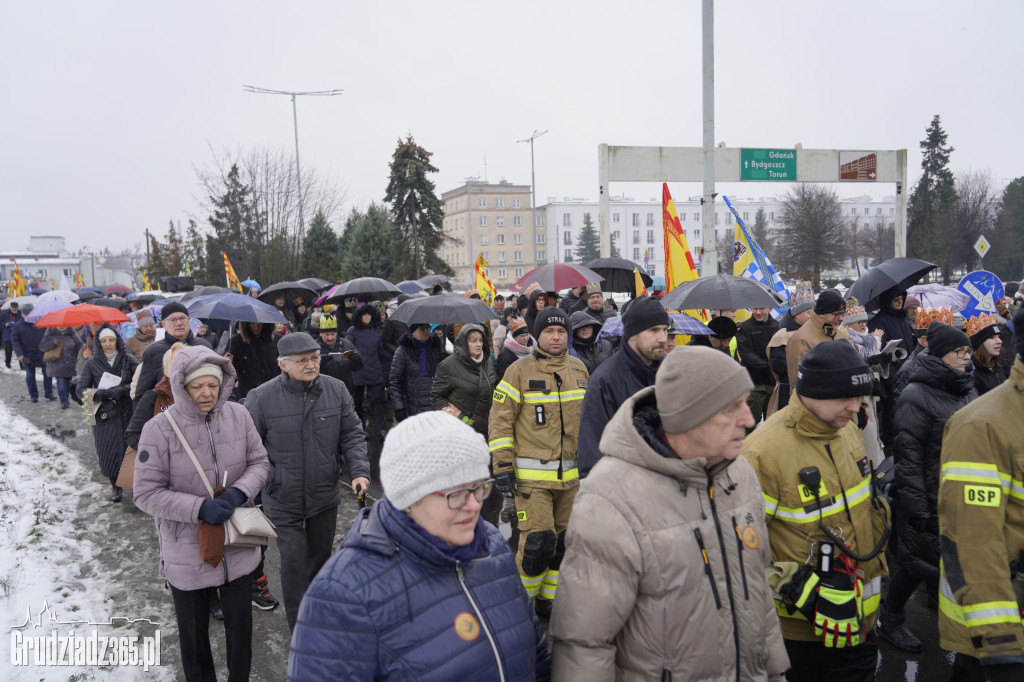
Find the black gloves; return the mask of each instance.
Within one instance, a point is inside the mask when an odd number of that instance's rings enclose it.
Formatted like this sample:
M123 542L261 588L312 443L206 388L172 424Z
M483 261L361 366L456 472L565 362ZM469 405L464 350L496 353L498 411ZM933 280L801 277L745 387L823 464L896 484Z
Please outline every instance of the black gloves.
M213 525L219 525L223 523L232 516L235 507L222 496L214 499L208 499L203 502L199 511L199 519Z
M515 478L513 473L504 473L495 477L494 482L495 487L502 496L509 498L513 497L515 492Z

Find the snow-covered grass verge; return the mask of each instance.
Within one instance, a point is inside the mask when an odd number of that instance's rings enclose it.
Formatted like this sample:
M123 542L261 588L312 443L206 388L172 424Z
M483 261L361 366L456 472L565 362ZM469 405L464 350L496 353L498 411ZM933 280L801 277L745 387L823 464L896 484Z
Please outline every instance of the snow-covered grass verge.
M152 625L120 622L117 618L150 619L158 623L168 614L133 613L110 598L113 577L99 558L100 551L92 535L104 532L99 511L90 500L102 499L103 491L84 468L79 456L0 403L0 626L0 680L104 680L173 679L173 662L161 660L162 665L143 672L142 667L98 666L34 666L15 666L11 660L15 629L26 637L43 637L56 629L61 636L73 630L83 636L95 630L101 635L113 637L154 634ZM116 625L62 624L71 621L108 624L113 617ZM27 618L43 624L23 627Z

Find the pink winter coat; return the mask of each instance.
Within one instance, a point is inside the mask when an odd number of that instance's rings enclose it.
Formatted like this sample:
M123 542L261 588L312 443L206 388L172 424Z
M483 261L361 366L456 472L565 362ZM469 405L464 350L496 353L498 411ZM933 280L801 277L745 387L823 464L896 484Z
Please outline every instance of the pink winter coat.
M221 585L255 570L260 558L259 547L225 547L224 560L215 568L201 560L199 549L199 508L209 495L193 463L170 425L165 412L146 423L140 436L134 482L134 500L137 507L156 518L160 545L160 575L178 590L193 590ZM231 362L203 346L194 346L183 350L174 358L169 381L176 402L168 409L202 466L212 486L225 485L239 489L251 500L261 489L270 470L268 456L248 411L242 405L227 402L236 378ZM209 414L201 413L184 388L183 377L206 362L218 364L224 373L218 404Z

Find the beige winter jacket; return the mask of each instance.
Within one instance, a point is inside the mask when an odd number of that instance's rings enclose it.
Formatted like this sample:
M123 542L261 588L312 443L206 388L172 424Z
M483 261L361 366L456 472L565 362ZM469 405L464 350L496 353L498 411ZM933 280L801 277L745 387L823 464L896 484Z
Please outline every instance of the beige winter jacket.
M657 434L660 423L652 386L627 399L606 427L599 447L604 455L581 485L570 520L550 631L553 642L553 680L776 680L789 666L765 571L771 559L763 503L756 474L743 457L705 470L705 460L679 460Z

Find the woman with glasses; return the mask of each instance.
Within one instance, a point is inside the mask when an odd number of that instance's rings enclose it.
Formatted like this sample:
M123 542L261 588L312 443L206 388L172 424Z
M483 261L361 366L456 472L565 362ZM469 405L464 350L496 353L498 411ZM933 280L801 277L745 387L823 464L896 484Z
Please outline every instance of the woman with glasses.
M519 577L513 556L500 532L480 518L481 503L491 491L488 448L482 436L453 416L435 410L407 418L388 433L381 456L381 478L385 496L360 514L339 549L318 574L302 601L290 651L289 680L447 680L460 679L547 680L550 676L550 660L544 635Z
M921 652L921 642L905 625L905 604L920 583L926 582L930 599L936 598L939 578L939 529L937 503L940 475L940 458L944 427L951 415L976 397L971 356L973 351L969 337L957 328L940 323L932 323L927 333L928 348L920 353L910 371L909 383L902 391L896 405L895 422L895 486L898 548L896 565L891 567L891 577L885 601L880 609L876 629L880 637L897 648L914 653Z

